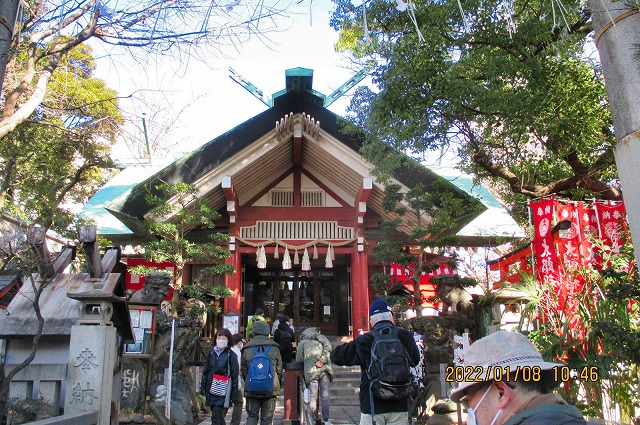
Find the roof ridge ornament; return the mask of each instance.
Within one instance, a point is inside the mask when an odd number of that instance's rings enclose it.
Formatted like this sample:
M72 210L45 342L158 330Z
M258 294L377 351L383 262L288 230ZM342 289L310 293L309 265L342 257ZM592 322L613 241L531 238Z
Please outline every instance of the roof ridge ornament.
M303 131L309 135L314 141L317 141L319 137L320 125L320 121L315 121L310 115L303 112L302 115L304 124Z
M284 140L292 134L294 129L293 126L293 112L286 115L278 121L277 120L275 126L276 140L280 141Z

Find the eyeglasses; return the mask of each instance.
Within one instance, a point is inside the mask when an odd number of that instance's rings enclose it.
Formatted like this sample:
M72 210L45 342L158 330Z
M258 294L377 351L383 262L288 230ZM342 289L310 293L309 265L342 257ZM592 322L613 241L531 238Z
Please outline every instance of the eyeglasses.
M485 388L486 388L487 385L478 385L474 390L470 392L465 394L460 400L460 404L466 409L470 408L469 404L469 400L473 397L473 395L477 393L481 390ZM490 385L492 383L486 383Z

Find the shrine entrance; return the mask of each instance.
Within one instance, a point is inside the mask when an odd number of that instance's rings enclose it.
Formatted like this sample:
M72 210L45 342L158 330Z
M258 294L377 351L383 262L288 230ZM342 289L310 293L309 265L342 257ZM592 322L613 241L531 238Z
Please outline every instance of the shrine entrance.
M350 322L349 288L350 284L347 264L348 256L337 257L333 268L314 267L309 271L303 271L298 268L286 270L276 266L263 269L245 264L244 271L244 316L253 315L258 306L263 309L266 317L273 321L277 314L285 314L291 318L296 331L311 327L318 327L324 335L348 335Z

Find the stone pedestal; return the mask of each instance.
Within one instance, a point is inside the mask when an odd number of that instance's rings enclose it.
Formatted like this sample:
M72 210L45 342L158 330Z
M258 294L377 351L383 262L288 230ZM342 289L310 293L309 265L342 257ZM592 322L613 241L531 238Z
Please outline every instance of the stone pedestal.
M113 416L111 410L113 395L114 381L114 372L118 354L117 349L116 328L111 326L89 325L77 325L72 327L69 355L68 379L65 402L65 413L74 413L94 411L99 412L99 423L104 425L109 424L117 424L118 418L117 408Z

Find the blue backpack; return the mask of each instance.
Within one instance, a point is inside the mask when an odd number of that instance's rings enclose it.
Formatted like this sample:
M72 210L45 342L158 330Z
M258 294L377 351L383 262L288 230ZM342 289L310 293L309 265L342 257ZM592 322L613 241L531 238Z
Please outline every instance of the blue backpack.
M272 363L268 353L271 347L268 346L262 347L263 351L259 351L257 347L250 347L254 350L254 355L250 362L246 382L246 391L253 394L260 395L272 395L274 390L274 371Z

